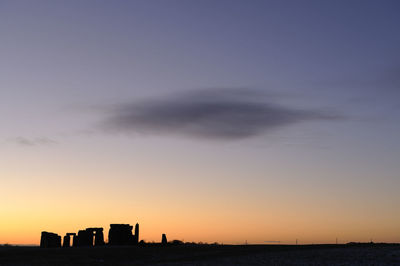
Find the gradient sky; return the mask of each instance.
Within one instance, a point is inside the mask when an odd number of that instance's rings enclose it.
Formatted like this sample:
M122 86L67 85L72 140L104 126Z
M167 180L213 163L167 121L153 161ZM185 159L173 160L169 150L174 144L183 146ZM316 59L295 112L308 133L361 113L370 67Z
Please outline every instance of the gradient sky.
M334 243L336 238L342 243L351 241L400 242L400 178L400 51L400 1L220 1L0 1L0 238L0 243L21 244L38 244L42 229L63 234L87 227L102 226L108 232L110 223L140 223L141 237L147 241L160 241L162 232L171 240L234 243L276 241L289 243Z

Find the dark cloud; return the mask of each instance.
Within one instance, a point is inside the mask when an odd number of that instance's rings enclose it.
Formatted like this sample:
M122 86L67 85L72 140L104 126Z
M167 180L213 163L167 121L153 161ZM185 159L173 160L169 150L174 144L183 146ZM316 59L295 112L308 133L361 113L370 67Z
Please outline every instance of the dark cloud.
M189 93L183 93L171 98L154 100L123 105L112 111L110 116L105 123L107 129L125 132L137 132L147 134L176 134L193 137L216 139L243 139L263 134L271 130L296 123L313 120L331 120L341 118L334 114L329 114L316 110L299 110L286 107L267 101L272 99L276 101L275 97L255 91L240 89L218 89L212 90L208 89Z
M17 138L12 139L12 141L20 145L25 146L31 146L48 145L54 144L57 142L53 140L45 137L35 138L15 137Z

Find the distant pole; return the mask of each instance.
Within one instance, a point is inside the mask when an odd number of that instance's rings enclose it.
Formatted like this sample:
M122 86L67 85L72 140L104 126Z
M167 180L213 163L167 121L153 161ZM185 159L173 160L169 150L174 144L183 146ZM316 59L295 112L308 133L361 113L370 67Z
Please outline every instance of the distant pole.
M298 239L296 239L296 246L298 243Z
M338 244L338 239L336 237L336 244Z

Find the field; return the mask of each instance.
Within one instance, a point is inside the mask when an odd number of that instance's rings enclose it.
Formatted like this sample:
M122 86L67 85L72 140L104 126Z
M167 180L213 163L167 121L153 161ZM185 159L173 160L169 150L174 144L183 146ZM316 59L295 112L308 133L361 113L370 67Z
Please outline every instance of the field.
M41 249L37 247L18 247L6 246L0 247L0 266L7 265L108 265L236 265L400 265L400 245L392 244L359 244L357 245L300 245L296 246L286 245L185 245L169 246L115 247L83 248L73 248Z

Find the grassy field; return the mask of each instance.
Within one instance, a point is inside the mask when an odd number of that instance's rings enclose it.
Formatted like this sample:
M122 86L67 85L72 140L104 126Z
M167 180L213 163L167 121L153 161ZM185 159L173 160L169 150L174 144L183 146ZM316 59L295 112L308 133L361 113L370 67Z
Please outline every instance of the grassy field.
M110 265L400 265L400 245L392 244L366 244L362 245L300 245L296 246L286 245L194 245L162 246L122 247L76 248L41 249L37 247L16 247L6 246L0 247L0 265Z

